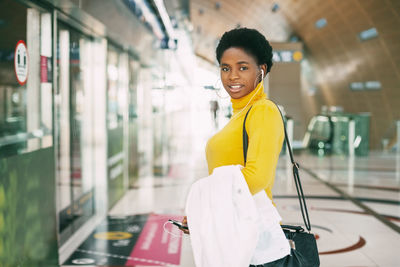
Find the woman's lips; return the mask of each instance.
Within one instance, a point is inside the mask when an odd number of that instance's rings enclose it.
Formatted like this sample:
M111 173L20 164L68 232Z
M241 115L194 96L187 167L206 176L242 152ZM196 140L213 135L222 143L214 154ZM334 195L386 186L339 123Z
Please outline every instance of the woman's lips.
M243 85L229 85L228 87L230 91L230 92L235 93L240 92L243 87Z

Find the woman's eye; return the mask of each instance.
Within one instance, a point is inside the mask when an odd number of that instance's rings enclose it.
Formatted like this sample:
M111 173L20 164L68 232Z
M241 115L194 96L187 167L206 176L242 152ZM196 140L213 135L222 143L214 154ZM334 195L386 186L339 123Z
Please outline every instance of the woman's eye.
M244 66L240 67L240 69L241 71L246 70L249 68L245 66Z
M227 72L229 69L226 67L222 67L221 69L223 72Z

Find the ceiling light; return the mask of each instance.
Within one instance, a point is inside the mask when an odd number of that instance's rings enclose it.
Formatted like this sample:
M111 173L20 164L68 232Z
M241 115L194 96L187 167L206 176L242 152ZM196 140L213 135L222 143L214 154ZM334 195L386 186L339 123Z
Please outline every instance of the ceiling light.
M350 83L350 89L354 91L360 91L364 89L364 83L360 82L354 82Z
M376 28L371 28L369 29L368 29L359 33L359 35L358 35L360 40L363 41L364 41L375 38L378 36L378 32L377 32Z
M275 3L274 3L271 9L272 12L274 13L278 11L280 7L279 4Z
M320 29L326 26L327 24L327 20L324 18L319 19L315 24L315 27L318 29Z
M381 83L378 81L369 81L365 82L365 89L370 90L377 90L381 89Z
M299 42L299 37L295 35L292 35L289 39L290 42Z

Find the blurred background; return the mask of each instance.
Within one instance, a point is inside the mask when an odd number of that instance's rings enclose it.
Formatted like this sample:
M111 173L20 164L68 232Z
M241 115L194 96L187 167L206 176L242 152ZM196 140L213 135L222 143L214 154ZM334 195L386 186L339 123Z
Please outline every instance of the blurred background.
M98 243L82 246L102 239L92 236L100 231L110 233L108 220L131 228L117 231L136 233L132 223L152 220L150 214L166 214L182 216L187 191L194 180L208 175L204 152L207 140L227 123L232 114L230 98L221 85L215 49L223 32L240 27L255 28L265 35L273 47L273 67L264 84L267 96L279 104L285 112L290 139L303 170L303 183L312 215L315 219L322 266L400 266L400 260L395 245L400 239L400 1L396 0L70 0L0 0L0 266L108 265L112 266L141 265L128 257L136 244L127 236L108 237L104 240L126 240L116 245ZM277 206L283 218L301 223L298 217L291 217L297 206L296 193L291 182L286 152L283 148L278 168L275 192ZM189 238L181 238L176 261L154 260L153 265L194 266ZM113 262L104 252L122 256L122 262ZM126 256L119 250L109 252L112 246L126 248ZM340 217L344 222L338 220L337 207L343 208ZM392 246L383 250L390 240Z

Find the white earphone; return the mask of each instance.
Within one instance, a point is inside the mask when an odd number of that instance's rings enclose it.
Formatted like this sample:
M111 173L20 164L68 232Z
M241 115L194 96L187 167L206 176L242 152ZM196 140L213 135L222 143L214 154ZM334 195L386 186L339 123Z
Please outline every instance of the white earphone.
M246 108L254 97L255 97L258 92L258 90L261 90L259 89L263 87L261 85L259 88L258 86L257 92L254 94L253 95L248 102L244 108L243 108L237 113L233 116L231 117L231 121L232 120L239 115L242 111L246 109ZM261 69L261 81L263 84L264 80L264 72L262 68Z

